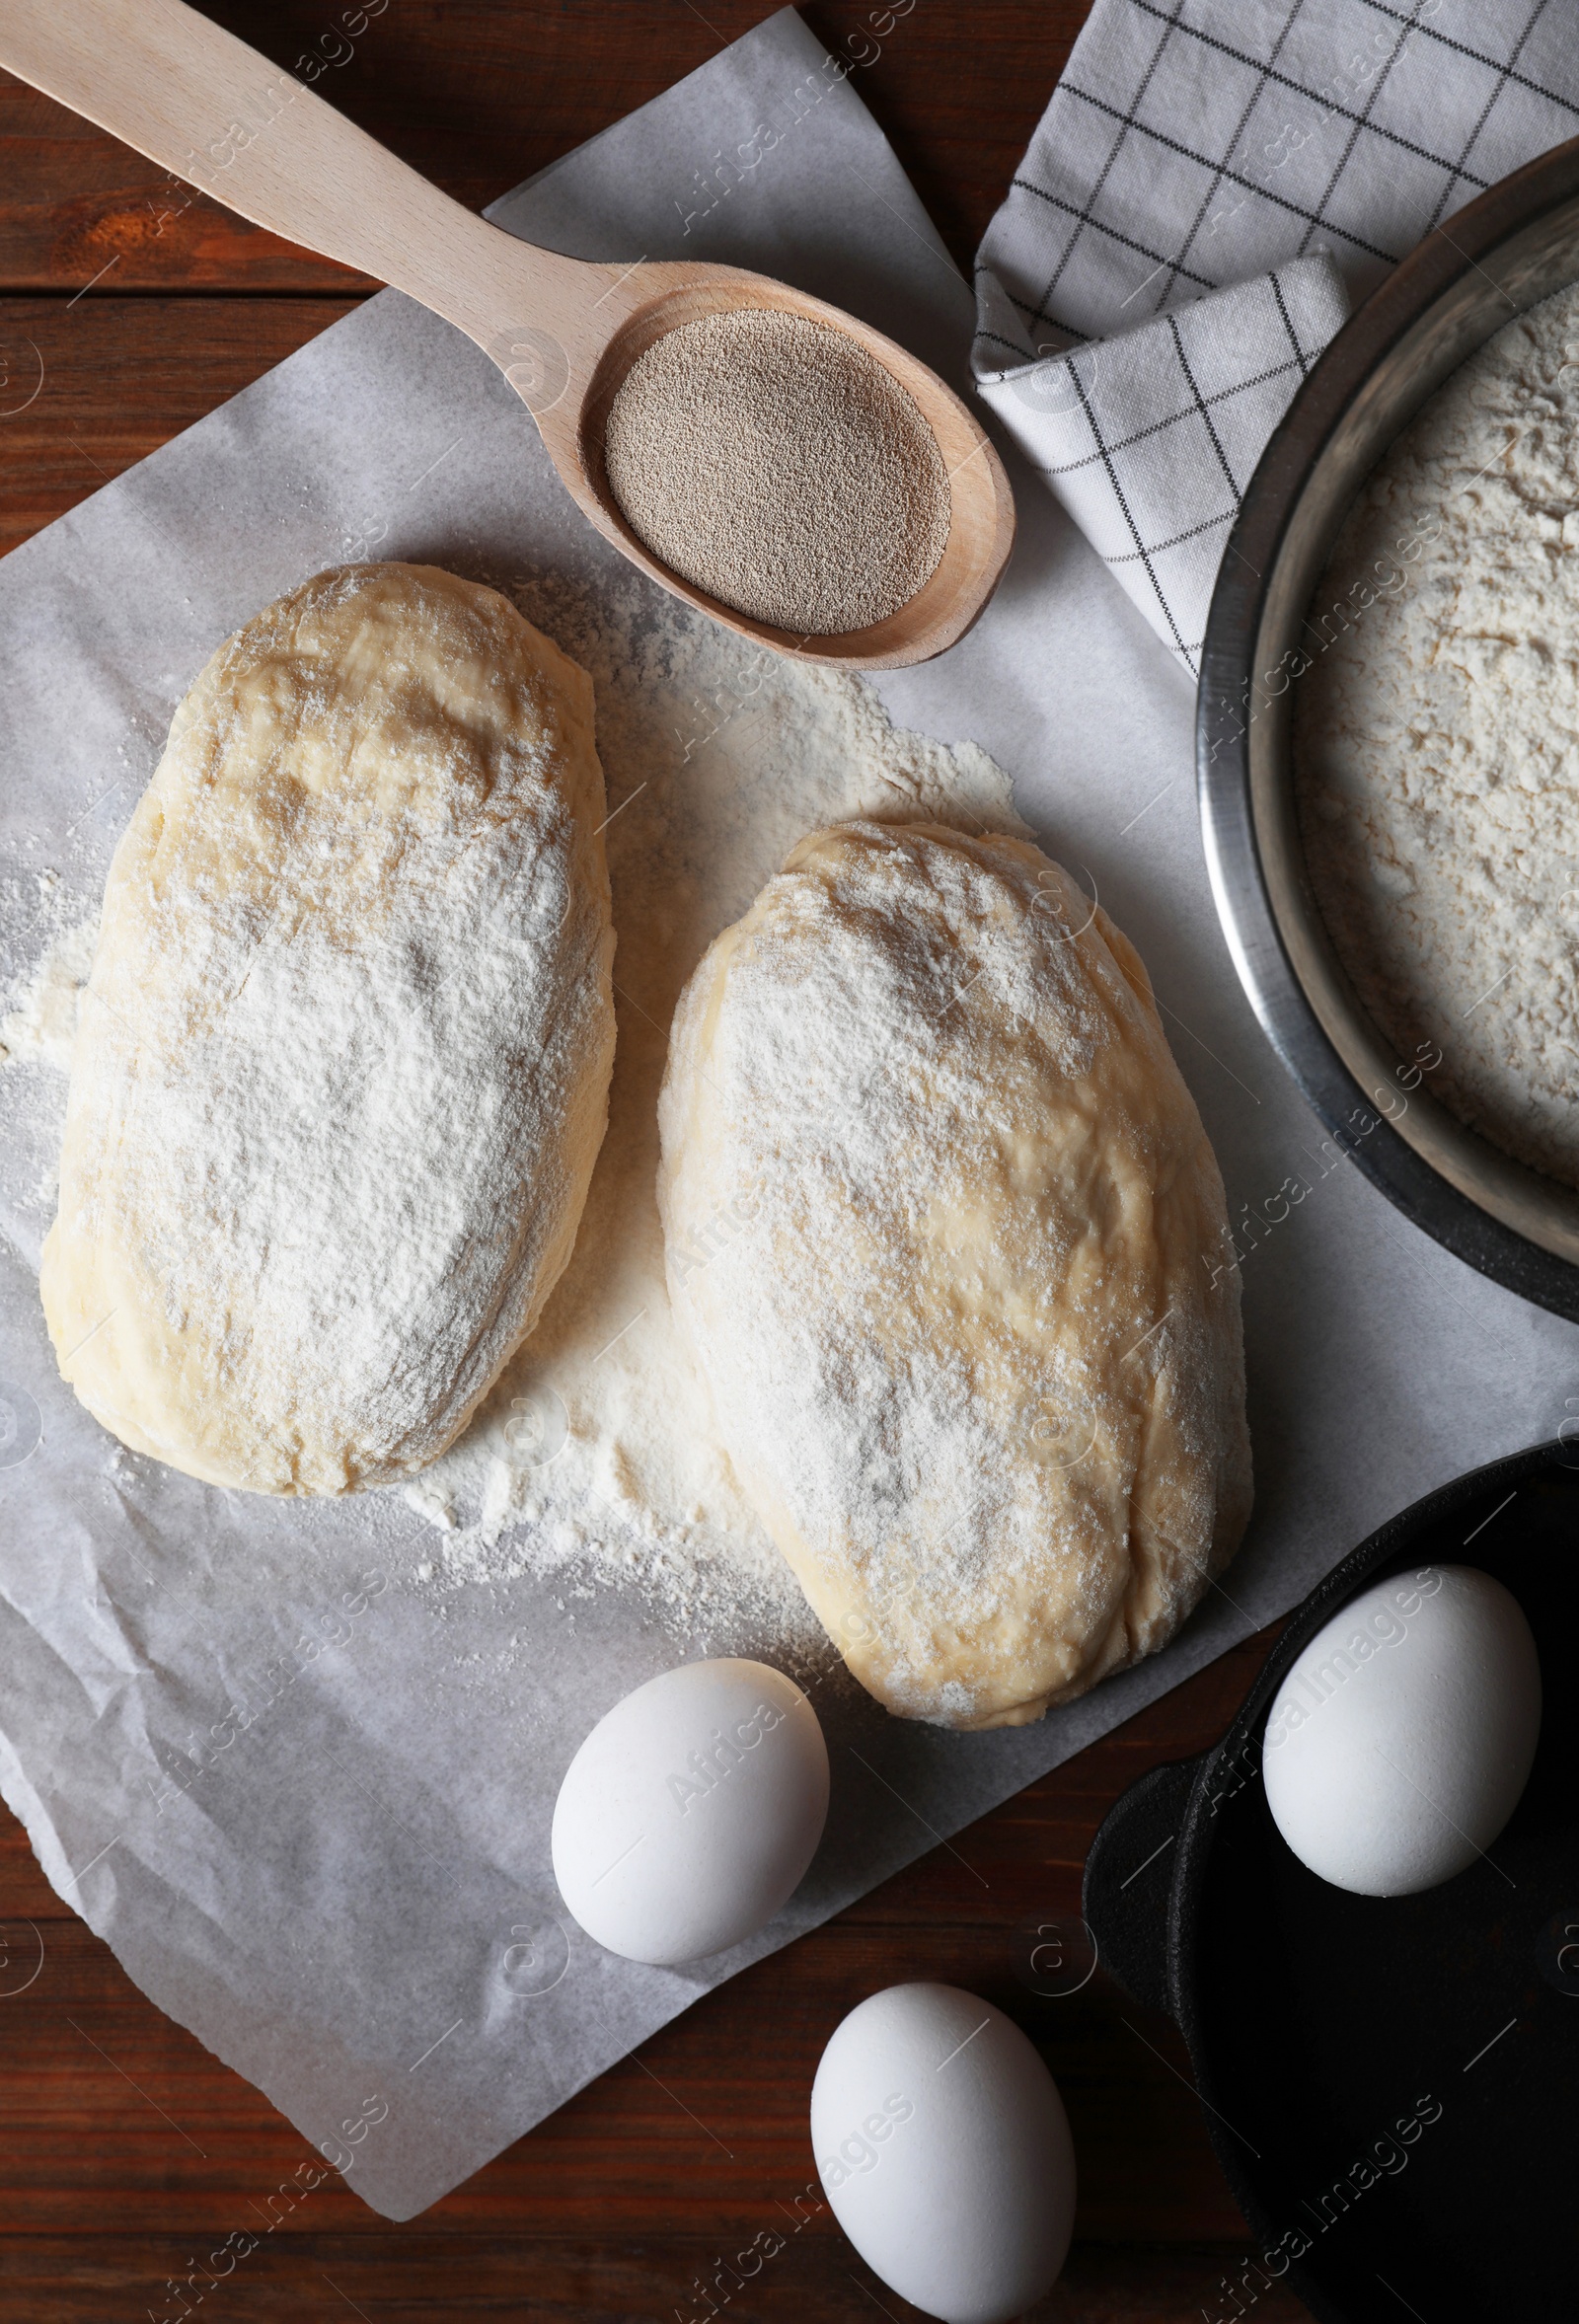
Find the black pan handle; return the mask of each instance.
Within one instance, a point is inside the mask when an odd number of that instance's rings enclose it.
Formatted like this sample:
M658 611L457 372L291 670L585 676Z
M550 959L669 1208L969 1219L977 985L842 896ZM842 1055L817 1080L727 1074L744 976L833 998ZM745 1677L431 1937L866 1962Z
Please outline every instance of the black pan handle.
M1099 1964L1137 2000L1173 2015L1174 2009L1167 1969L1167 1937L1176 1841L1200 1763L1199 1759L1151 1768L1118 1798L1096 1832L1088 1854L1083 1881L1083 1914L1094 1940Z

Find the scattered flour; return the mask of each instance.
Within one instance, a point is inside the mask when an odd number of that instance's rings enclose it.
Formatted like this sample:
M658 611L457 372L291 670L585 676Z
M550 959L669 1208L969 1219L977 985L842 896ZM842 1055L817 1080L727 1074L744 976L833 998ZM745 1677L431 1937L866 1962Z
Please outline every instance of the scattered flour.
M56 936L16 995L12 1006L0 1019L0 1062L38 1063L62 1074L69 1072L80 998L91 971L101 919L97 912Z
M1579 286L1511 321L1442 387L1384 459L1347 521L1312 609L1316 635L1336 627L1324 610L1341 598L1352 612L1302 684L1296 726L1296 775L1304 847L1319 908L1362 1004L1405 1059L1430 1042L1444 1054L1431 1086L1463 1120L1514 1157L1579 1186Z
M669 1309L656 1197L657 1102L675 1001L712 937L743 913L797 840L820 826L856 816L1021 831L1008 776L973 743L948 746L892 726L875 692L855 678L767 653L635 584L591 602L565 588L517 579L511 591L525 614L592 673L611 816L605 835L614 896L618 1039L608 1131L571 1260L541 1320L465 1438L407 1491L410 1503L434 1524L434 1585L565 1570L568 1579L639 1587L668 1624L717 1652L746 1640L826 1653L819 1624L744 1498Z
M42 1234L57 1205L65 1087L80 1002L92 965L101 918L97 901L85 912L85 887L51 868L0 882L0 915L7 941L30 964L0 989L0 1176L8 1192L3 1229L19 1242L35 1272Z
M481 574L592 673L610 811L606 837L614 895L618 1041L609 1125L572 1258L541 1319L457 1446L408 1486L366 1496L370 1520L409 1506L432 1526L430 1552L406 1571L409 1584L436 1597L528 1575L556 1575L569 1605L607 1588L635 1591L687 1651L777 1650L788 1661L825 1662L826 1640L791 1575L745 1502L669 1311L656 1201L657 1104L670 1017L681 988L714 936L742 914L799 838L828 823L859 816L1021 832L1008 776L973 743L947 746L891 725L875 693L856 678L769 654L633 581L590 598L567 585L492 571ZM65 1000L91 959L95 923L39 930L53 939L10 994L8 1101L22 1089L34 1134L58 1148L70 1016Z
M331 567L264 607L215 650L180 703L160 765L117 845L75 1051L58 1221L44 1244L40 1291L52 1340L79 1400L128 1444L223 1487L329 1494L409 1478L456 1439L564 1269L597 1150L614 1045L609 896L597 832L605 812L589 680L493 591L429 566L391 562Z
M857 821L802 846L705 960L677 1012L660 1109L663 1161L658 1190L677 1321L704 1374L738 1473L860 1682L897 1713L955 1727L1023 1723L1165 1642L1236 1548L1251 1503L1238 1281L1201 1263L1228 1234L1220 1174L1132 951L1072 879L1032 847L993 836Z

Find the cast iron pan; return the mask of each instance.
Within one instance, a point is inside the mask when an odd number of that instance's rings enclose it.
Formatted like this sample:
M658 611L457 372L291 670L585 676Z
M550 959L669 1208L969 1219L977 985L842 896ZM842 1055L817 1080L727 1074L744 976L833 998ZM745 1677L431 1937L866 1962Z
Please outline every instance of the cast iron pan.
M1137 1997L1169 2011L1184 2033L1214 2147L1252 2232L1206 2324L1248 2313L1278 2280L1327 2324L1573 2323L1579 2316L1579 1697L1566 1667L1579 1637L1579 1443L1540 1447L1463 1476L1391 1521L1337 1567L1298 1609L1224 1742L1194 1762L1153 1770L1119 1799L1096 1835L1086 1866L1084 1910L1103 1965ZM1372 1582L1433 1562L1474 1564L1501 1580L1524 1606L1541 1653L1544 1709L1538 1759L1525 1798L1489 1856L1437 1890L1391 1901L1354 1896L1325 1884L1297 1861L1272 1823L1260 1775L1260 1736L1275 1690L1301 1649L1346 1602Z

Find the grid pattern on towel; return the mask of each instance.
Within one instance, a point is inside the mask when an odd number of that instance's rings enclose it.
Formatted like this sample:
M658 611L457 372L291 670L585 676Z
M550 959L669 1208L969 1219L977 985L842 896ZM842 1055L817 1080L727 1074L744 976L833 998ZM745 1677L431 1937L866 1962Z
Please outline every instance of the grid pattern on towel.
M1195 673L1214 579L1239 500L1271 432L1305 373L1349 310L1418 239L1502 176L1579 130L1579 40L1568 0L1097 0L1012 187L977 254L977 386L1186 671Z

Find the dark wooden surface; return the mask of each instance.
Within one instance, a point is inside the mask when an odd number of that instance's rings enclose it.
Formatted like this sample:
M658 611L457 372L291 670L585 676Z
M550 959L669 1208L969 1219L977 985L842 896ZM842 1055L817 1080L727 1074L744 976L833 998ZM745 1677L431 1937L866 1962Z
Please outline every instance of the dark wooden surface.
M392 2228L332 2178L268 2229L268 2198L310 2158L308 2146L263 2100L153 2008L43 1881L20 1829L0 1812L0 1990L43 1948L39 1975L0 2003L0 2317L8 2324L101 2324L184 2313L247 2319L704 2318L713 2304L742 2318L839 2319L914 2313L868 2275L816 2201L805 2106L817 2055L841 2015L875 1987L927 1976L968 1986L1007 2006L1040 2045L1070 2107L1082 2171L1076 2251L1040 2324L1162 2324L1234 2312L1220 2283L1245 2250L1244 2230L1211 2154L1173 2029L1126 2002L1100 1974L1075 1997L1038 2000L1023 1981L1027 1920L1075 1914L1086 1845L1108 1804L1146 1766L1201 1749L1227 1725L1267 1645L1241 1647L1162 1703L817 1932L711 1996L419 2220ZM293 350L375 286L242 223L30 90L0 79L0 551L11 548ZM358 122L474 208L642 103L770 12L759 0L390 0L351 39L340 30L358 13L326 0L211 0L208 12L290 68L315 48L330 63L319 88ZM823 41L863 60L856 82L963 265L1008 183L1085 13L1084 0L917 0L905 15L834 4L804 11ZM714 2271L767 2228L786 2244L741 2290ZM243 2230L260 2240L214 2289L208 2256ZM1275 2293L1257 2303L1262 2324L1305 2313Z
M958 1983L1007 2008L1040 2046L1070 2110L1081 2175L1077 2250L1036 2324L1168 2324L1235 2313L1217 2287L1248 2251L1245 2234L1208 2147L1177 2033L1097 1975L1072 1997L1040 1999L1028 1987L1029 1922L1076 1916L1084 1852L1107 1805L1147 1766L1194 1753L1219 1735L1251 1680L1267 1641L1246 1645L806 1938L712 1994L414 2223L391 2227L332 2176L268 2225L268 2200L314 2153L264 2100L139 1995L102 1943L56 1900L11 1820L0 1839L1 1987L18 1983L44 1949L37 1982L0 2002L0 2309L7 2324L95 2324L182 2313L166 2288L244 2229L260 2242L204 2304L204 2315L288 2319L359 2311L377 2324L491 2315L573 2320L708 2318L696 2282L773 2229L786 2245L727 2305L742 2322L914 2315L860 2263L821 2205L807 2129L807 2097L821 2047L843 2015L873 1988L912 1977ZM1305 2312L1284 2294L1258 2300L1261 2324L1287 2324Z

